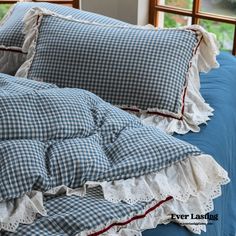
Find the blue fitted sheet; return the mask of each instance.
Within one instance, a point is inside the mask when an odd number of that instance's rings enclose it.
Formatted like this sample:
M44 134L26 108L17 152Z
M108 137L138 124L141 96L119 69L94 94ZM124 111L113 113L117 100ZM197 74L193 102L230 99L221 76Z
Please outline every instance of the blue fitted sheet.
M222 188L223 195L221 197L214 200L215 209L211 214L218 214L220 219L207 226L207 232L200 234L206 236L236 236L236 58L228 53L221 53L218 57L218 61L220 64L220 68L213 70L206 74L202 73L201 76L201 92L207 103L209 103L215 110L214 115L208 123L207 125L201 125L201 131L198 133L191 133L184 135L175 135L176 137L186 141L199 147L204 152L213 156L217 162L221 165L228 171L231 182ZM173 223L166 225L159 225L156 229L143 231L143 236L191 236L195 235L177 224Z

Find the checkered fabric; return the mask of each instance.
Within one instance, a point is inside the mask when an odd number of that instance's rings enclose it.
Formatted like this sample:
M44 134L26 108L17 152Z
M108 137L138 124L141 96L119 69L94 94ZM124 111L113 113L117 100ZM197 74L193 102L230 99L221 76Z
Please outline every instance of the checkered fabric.
M62 89L49 85L24 79L7 76L4 79L1 73L0 78L0 117L0 197L0 201L15 198L33 190L45 191L60 185L65 185L71 188L81 187L87 181L108 181L144 175L158 170L190 156L200 154L199 150L195 147L166 134L156 128L144 126L136 117L110 105L92 93L78 89Z
M65 6L56 4L46 3L42 3L23 2L16 4L12 13L10 17L4 23L0 28L0 45L4 45L6 47L22 47L24 40L24 36L22 32L23 28L23 23L22 21L24 16L28 10L34 7L40 7L45 8L52 11L65 16L72 16L73 18L85 20L95 22L106 24L129 25L129 24L112 18L93 13L88 12Z
M141 202L134 205L130 205L123 203L119 203L117 204L105 201L100 190L98 189L93 189L83 198L75 196L68 197L64 196L60 196L56 198L47 199L45 202L45 207L48 213L48 216L39 218L32 224L28 225L20 225L16 233L2 232L1 236L70 236L74 236L83 231L93 229L101 225L106 225L110 221L119 222L124 217L128 219L132 218L133 215L136 215L144 210L148 203Z
M60 87L75 87L85 89L94 93L113 105L122 106L136 107L143 110L154 108L174 113L179 116L181 109L183 88L185 84L186 74L189 68L189 63L193 55L193 50L197 42L196 34L192 31L173 29L150 30L133 27L108 26L95 24L70 21L54 16L44 16L41 25L34 58L28 72L28 78L34 79L56 84Z
M22 78L20 79L16 79L18 78L2 73L0 73L0 95L4 96L5 95L9 95L13 93L15 94L19 94L24 93L30 91L46 89L53 88L57 88L57 86L56 85L40 82L30 80Z

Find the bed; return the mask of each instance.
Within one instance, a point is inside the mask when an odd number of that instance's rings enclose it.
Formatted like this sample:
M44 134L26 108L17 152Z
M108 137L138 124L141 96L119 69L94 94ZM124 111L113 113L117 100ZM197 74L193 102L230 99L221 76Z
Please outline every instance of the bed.
M236 112L235 108L236 98L236 58L222 51L218 57L220 68L201 75L201 93L208 104L214 108L214 115L208 123L200 126L200 132L193 130L187 134L171 136L154 127L145 126L134 116L112 106L88 91L82 90L80 85L73 86L53 84L40 76L35 79L26 73L23 77L20 72L14 76L0 74L0 87L2 107L0 127L0 150L3 169L0 173L0 209L19 214L22 218L14 222L9 221L4 225L0 213L0 222L1 236L16 235L43 235L47 236L98 235L136 235L150 236L163 235L195 235L182 226L170 222L170 215L165 212L171 204L178 210L173 213L179 214L185 207L184 196L188 195L189 205L187 213L201 211L190 198L196 197L200 202L201 192L209 198L199 206L207 213L211 207L211 199L221 196L214 201L214 212L209 213L215 216L207 226L207 232L200 235L235 236L236 230L236 210L234 206L235 191L235 163L234 159L236 136ZM73 20L36 8L27 14L32 24L34 19L38 28L39 17L51 18L57 21L61 20L66 24ZM189 151L178 155L180 167L184 169L183 173L177 168L179 164L174 157L168 160L171 155L166 150L182 147ZM204 32L193 50L196 54L199 45L214 39ZM202 110L200 102L185 88L180 98L192 97ZM216 68L219 64L214 60L218 50L212 46L212 68ZM164 152L163 163L159 164L157 159L158 147ZM180 106L182 116L191 107L186 99L186 106ZM163 186L154 193L161 199L142 190L147 185L147 190L156 190L159 186ZM200 170L192 168L194 159L202 163ZM201 158L209 154L215 165L205 164L209 160ZM185 178L187 184L193 183L200 189L188 188L183 183ZM165 191L165 189L173 189L170 181L183 191ZM162 137L167 146L157 143L157 136ZM90 155L95 167L90 168L87 159ZM204 166L212 167L212 172L207 176ZM90 23L77 20L72 24L85 25ZM229 182L227 171L232 182L222 188L222 196L220 186ZM189 115L179 117L176 122L181 123ZM34 161L36 149L38 153L39 164ZM201 46L200 52L208 56L208 52ZM208 115L200 123L206 122L212 111L210 108ZM158 185L146 184L148 178ZM203 181L202 172L211 182ZM199 78L199 73L195 71L195 83ZM213 157L223 168L218 169ZM82 177L77 178L77 173L86 173ZM174 118L164 114L165 120ZM205 183L206 187L199 187L198 183ZM162 171L167 182L162 182ZM128 30L128 26L117 26L123 29ZM193 80L185 84L193 86ZM150 151L151 144L157 149ZM143 129L143 134L134 134ZM121 188L116 188L121 179ZM5 178L4 171L11 176ZM122 172L117 172L120 164ZM218 182L218 177L226 181ZM26 202L29 197L30 207ZM23 64L28 65L31 59ZM168 171L173 167L175 172ZM23 46L27 53L32 54ZM32 44L41 42L36 40ZM178 199L177 192L182 199ZM100 27L98 23L93 26ZM67 68L69 73L73 71ZM28 29L32 28L30 23ZM34 17L30 18L31 13ZM8 51L7 47L3 50Z
M203 151L212 155L229 173L231 179L231 183L223 188L223 193L221 198L215 200L215 207L214 214L219 214L219 220L210 225L207 226L207 232L200 235L230 236L234 236L236 232L236 209L235 205L236 195L236 170L235 172L236 162L235 156L236 150L236 95L235 91L236 87L236 58L228 53L223 52L218 56L218 60L221 66L219 69L215 69L207 74L201 74L201 93L206 100L215 110L214 115L207 125L202 125L200 133L191 133L184 135L174 135L178 138L189 142L199 147ZM187 231L185 228L173 223L166 225L159 225L156 229L144 231L142 236L170 235L173 236L195 235Z
M235 160L234 156L235 150L235 145L236 110L235 111L236 94L233 92L236 87L235 72L236 74L236 59L228 53L221 53L218 58L221 68L214 70L207 74L202 74L201 79L202 87L201 91L205 98L215 109L214 116L210 122L206 125L202 125L200 133L191 133L184 135L174 135L178 138L189 142L197 146L203 151L212 155L229 173L231 180L230 184L222 188L223 193L221 197L215 200L215 211L211 214L218 214L218 220L212 222L207 227L207 232L200 235L234 236L236 231L236 211L234 203L235 194ZM68 197L62 195L55 198L48 197L45 205L49 213L49 217L40 217L32 224L27 225L21 224L16 233L1 233L2 236L11 235L69 235L73 235L73 224L71 225L70 221L75 222L81 211L75 211L73 206L67 203ZM159 224L156 229L146 230L142 232L142 236L171 235L169 236L181 235L185 236L196 235L191 233L185 228L173 223L165 225ZM90 194L92 199L88 198L88 202L80 202L76 196L69 197L71 199L71 203L76 204L81 209L88 207L94 212L93 216L90 215L92 221L96 222L96 216L105 217L107 213L102 211L93 200L93 193ZM92 235L99 235L107 230L103 228L102 230ZM48 227L48 223L54 218L53 227Z

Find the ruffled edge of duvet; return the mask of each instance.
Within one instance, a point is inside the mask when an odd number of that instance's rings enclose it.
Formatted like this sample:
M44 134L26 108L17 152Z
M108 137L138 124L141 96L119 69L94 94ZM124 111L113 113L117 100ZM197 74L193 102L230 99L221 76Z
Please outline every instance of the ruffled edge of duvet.
M0 202L0 231L3 230L11 232L15 232L19 224L32 224L34 221L38 213L39 214L46 217L47 213L43 205L43 193L38 191L32 191L19 198L12 200Z
M152 200L161 200L169 196L171 196L178 201L183 202L187 202L191 196L198 198L199 194L206 194L204 198L211 200L221 195L221 185L225 184L229 182L228 174L211 156L202 154L203 155L189 157L157 172L138 177L126 179L127 180L118 180L110 182L99 182L89 181L85 183L82 196L86 195L86 189L100 186L103 190L104 198L109 201L114 203L125 202L132 205L141 202L149 202ZM213 202L209 207L209 201L207 200L208 206L203 209L206 212L213 210ZM69 194L74 194L70 192Z
M141 119L143 123L148 125L157 126L169 133L177 133L184 134L190 131L197 132L201 131L199 125L208 121L213 114L213 109L205 101L201 95L199 90L200 88L200 81L199 72L208 72L210 69L219 67L216 57L219 53L216 40L214 34L208 32L198 25L189 26L180 28L178 30L183 30L194 31L196 34L199 42L193 50L193 56L189 63L189 69L186 75L186 84L183 90L181 97L182 104L177 114L166 110L160 110L155 108L144 111L137 109L137 107L133 107L122 105L118 107L136 111L136 113ZM24 31L23 31L26 35L25 41L22 50L28 53L27 59L24 64L20 67L15 76L23 77L27 77L31 65L36 51L36 44L38 36L38 29L43 15L51 15L58 16L65 19L94 24L99 24L94 22L90 22L73 19L72 17L68 17L62 16L45 9L36 7L28 11L23 20L25 24ZM149 25L141 28L148 30L154 30ZM148 114L148 112L154 112L159 113L156 115ZM127 26L116 26L119 27L129 27Z
M171 219L171 214L205 214L214 210L213 199L221 195L221 185L227 184L230 181L227 173L211 156L202 154L203 155L189 157L157 172L139 177L109 182L86 182L83 188L71 189L65 186L59 186L44 193L37 192L33 199L29 193L18 199L19 203L9 201L0 203L0 207L7 207L3 205L12 204L12 210L15 205L15 212L19 212L19 209L26 214L18 216L17 214L11 216L11 212L9 213L10 217L4 221L0 219L0 228L10 231L15 231L20 223L32 223L38 213L45 216L46 212L43 206L42 195L56 195L63 194L68 196L75 195L82 197L86 196L87 189L98 187L102 188L104 199L110 202L116 203L123 202L130 204L135 204L139 202L153 202L158 203L169 197L174 199L166 203L160 208L154 210L144 218L137 221L127 223L125 226L126 230L134 230L138 231L146 229L151 225L155 228L159 221L167 223L174 221L185 226L191 231L195 233L199 233L205 229L205 225L191 225L187 224L186 220L176 220ZM124 230L124 226L116 226L109 228L109 226L117 222L128 220L130 216L121 219L117 219L106 224L98 227L94 230L90 231L85 231L89 234L99 231L108 227L108 232L116 230L118 235L124 235L119 233L122 227L122 233ZM138 214L144 214L148 209L153 207L149 203L145 210ZM31 220L26 220L29 215ZM81 235L86 235L84 231ZM207 220L202 223L206 224ZM158 215L158 219L154 218ZM26 197L27 201L24 200Z
M97 232L105 232L101 235L115 235L119 236L132 235L141 235L142 230L154 228L159 224L166 224L171 222L175 222L185 227L192 232L198 234L202 231L206 231L207 219L200 220L199 224L194 224L197 219L172 219L172 215L192 215L205 215L214 210L213 200L221 195L221 185L225 185L230 181L227 173L210 155L200 155L191 157L175 164L156 173L121 181L107 182L98 183L94 182L88 182L87 187L92 187L101 186L106 200L116 203L123 201L132 204L139 202L149 202L154 199L156 200L135 216L143 215L146 217L137 217L137 220L132 221L132 216L126 217L122 219L110 221L105 225L101 225L95 229L83 232L77 235L83 236L86 235L98 235ZM162 202L165 201L156 208L152 209L154 205ZM145 213L152 208L148 214ZM172 199L166 200L171 196Z
M85 230L75 235L77 236L96 236L100 235L107 236L141 236L141 232L146 229L150 229L154 228L159 224L165 224L169 223L166 216L164 218L164 211L166 204L171 203L173 198L170 196L160 201L159 202L155 201L146 206L144 210L134 214L134 213L128 216L121 219L111 220L105 225L101 225L91 230Z

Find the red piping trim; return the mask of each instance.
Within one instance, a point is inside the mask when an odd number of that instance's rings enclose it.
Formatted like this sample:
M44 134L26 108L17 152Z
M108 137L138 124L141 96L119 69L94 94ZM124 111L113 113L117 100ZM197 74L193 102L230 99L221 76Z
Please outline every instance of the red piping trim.
M37 18L36 25L38 26L39 25L39 21L40 15L38 15Z
M187 86L185 86L183 97L183 99L182 104L183 104L181 112L181 120L183 120L183 118L185 107L185 99L187 88ZM186 80L185 83L187 82Z
M146 215L152 211L153 211L164 203L174 198L172 196L168 196L166 199L159 202L155 205L147 210L144 214L140 215L137 215L130 219L126 221L122 222L118 222L114 223L107 227L97 232L90 234L88 235L91 236L97 236L107 231L114 226L123 226L128 224L135 220L141 219L145 217L146 217Z
M160 112L154 112L148 111L146 112L147 114L160 115L164 117L177 119L178 120L183 120L184 113L185 107L185 100L187 89L187 79L186 77L185 81L182 94L183 94L182 103L181 115L180 117L176 117L172 115L164 114ZM196 46L193 50L193 55L189 64L188 73L189 71L189 70L192 66L192 64L191 62L193 57L196 53L198 49L203 38L203 35L200 40L198 42ZM124 110L131 111L139 113L140 111L139 109L129 108L121 108ZM193 29L188 29L196 33L197 31Z

